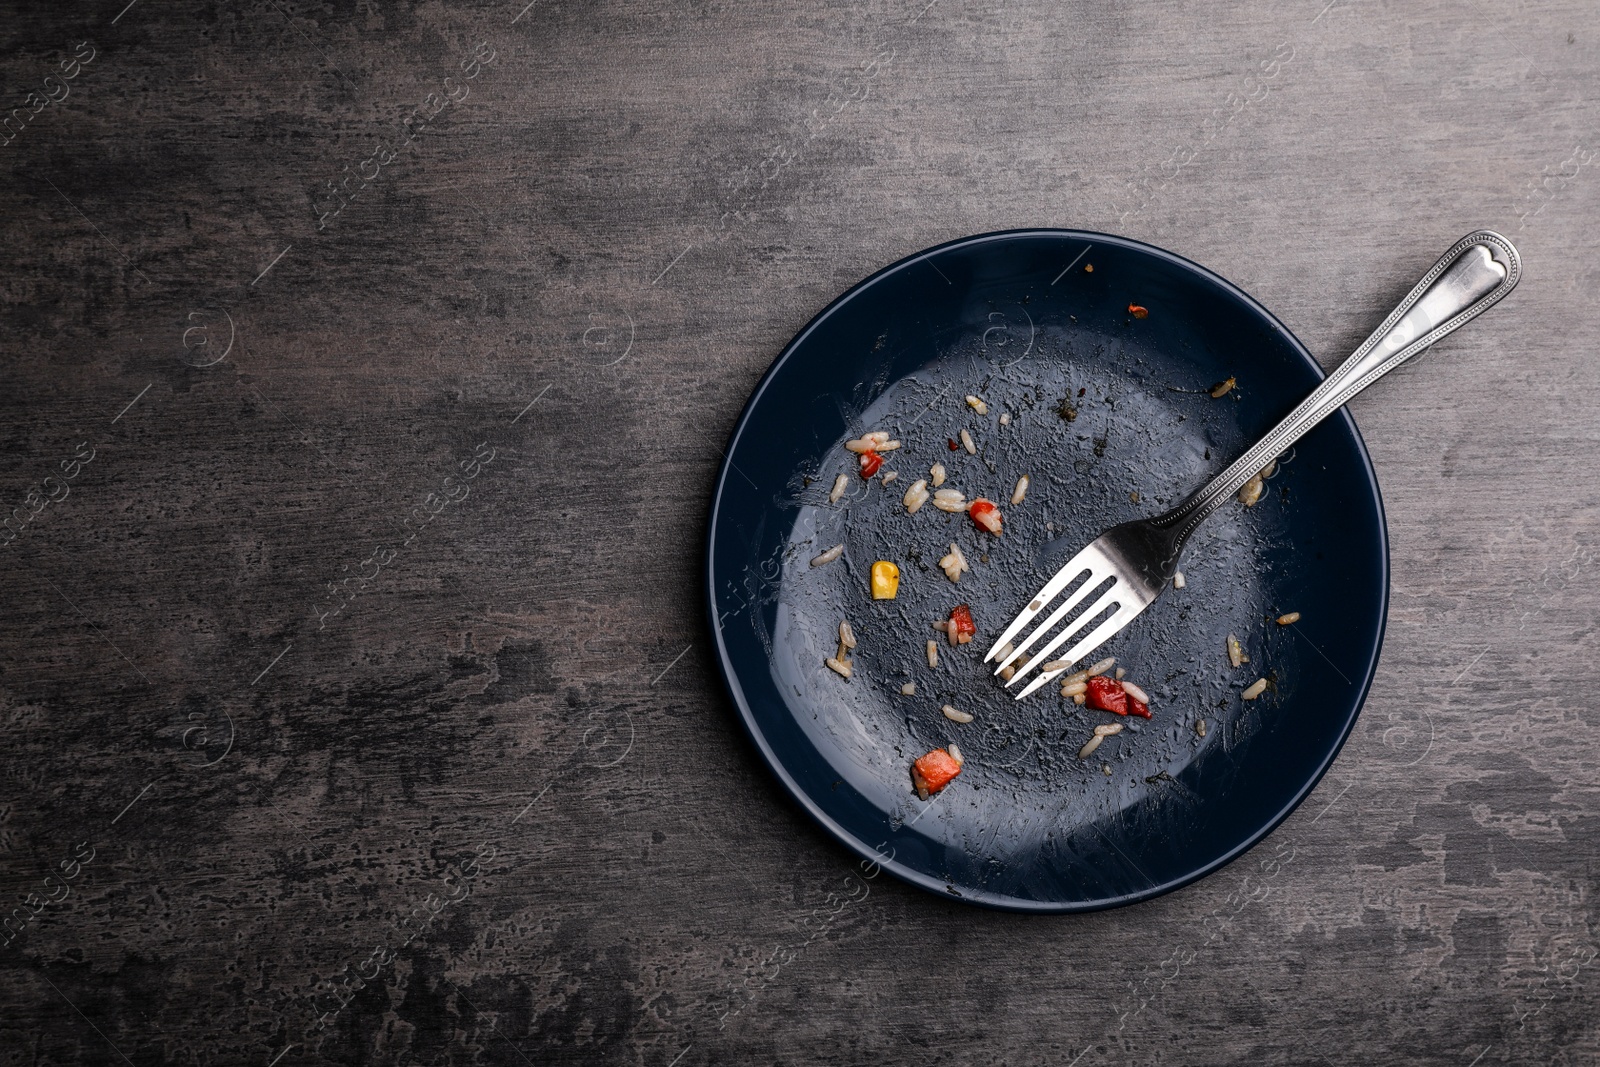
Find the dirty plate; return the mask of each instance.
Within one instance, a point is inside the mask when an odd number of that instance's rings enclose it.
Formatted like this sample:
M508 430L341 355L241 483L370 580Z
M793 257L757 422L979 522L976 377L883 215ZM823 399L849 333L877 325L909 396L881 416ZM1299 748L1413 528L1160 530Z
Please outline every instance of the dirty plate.
M709 608L722 677L756 747L787 790L822 826L863 859L933 893L994 907L1041 912L1090 910L1145 900L1204 876L1249 849L1294 809L1327 770L1355 721L1377 665L1387 607L1387 539L1374 472L1353 421L1343 411L1311 432L1280 464L1256 507L1227 506L1198 531L1180 564L1186 579L1104 647L1153 698L1151 720L1129 720L1086 761L1077 754L1096 726L1115 717L1075 706L1052 687L1014 702L980 661L993 636L1068 555L1114 524L1171 507L1267 430L1323 377L1307 350L1257 302L1218 276L1164 250L1104 234L1048 230L992 234L948 243L890 266L838 298L789 344L755 390L732 436L715 489L707 548ZM1000 502L1006 529L999 539L929 504L909 516L901 496L937 462L948 468L947 487ZM929 802L915 797L908 770L916 756L955 741L965 756L962 775ZM940 645L937 669L925 661L931 624L966 602L979 627L971 645ZM870 481L841 443L876 428L904 442ZM867 575L874 560L895 562L902 575L896 600L870 600ZM829 669L841 618L850 620L858 640L849 681ZM955 542L972 568L953 585L936 564ZM1239 637L1251 662L1231 669L1223 649L1229 633ZM1271 682L1265 696L1245 703L1238 693L1259 676ZM809 561L838 543L843 555L819 567ZM940 714L946 703L974 717L963 725ZM1032 482L1022 503L1008 503L1022 474ZM849 488L835 505L829 493L841 473ZM1237 387L1215 399L1210 387L1231 377ZM1291 627L1272 621L1288 611L1302 614Z

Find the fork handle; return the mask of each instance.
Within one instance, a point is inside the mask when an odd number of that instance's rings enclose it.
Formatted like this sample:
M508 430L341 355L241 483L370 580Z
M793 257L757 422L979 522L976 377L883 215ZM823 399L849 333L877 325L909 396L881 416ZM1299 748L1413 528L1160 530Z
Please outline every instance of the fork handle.
M1443 255L1373 333L1357 349L1273 429L1201 489L1172 510L1152 520L1153 525L1171 531L1173 549L1168 568L1173 567L1185 541L1199 523L1215 511L1271 461L1362 390L1498 302L1516 285L1521 273L1520 255L1504 235L1481 229L1462 238Z

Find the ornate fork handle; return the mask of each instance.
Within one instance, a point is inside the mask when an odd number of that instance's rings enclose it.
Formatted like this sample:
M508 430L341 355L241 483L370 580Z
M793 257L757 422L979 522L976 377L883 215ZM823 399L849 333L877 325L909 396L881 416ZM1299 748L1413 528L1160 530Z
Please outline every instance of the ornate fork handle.
M1518 282L1521 271L1520 255L1505 237L1487 229L1465 235L1433 266L1366 341L1263 438L1177 507L1148 521L1154 526L1171 531L1172 549L1167 568L1172 568L1191 532L1268 463L1363 389L1500 301Z

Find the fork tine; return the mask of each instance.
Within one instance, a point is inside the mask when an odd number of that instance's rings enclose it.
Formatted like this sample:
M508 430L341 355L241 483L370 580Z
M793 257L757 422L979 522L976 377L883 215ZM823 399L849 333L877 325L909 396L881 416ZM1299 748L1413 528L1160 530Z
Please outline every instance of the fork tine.
M997 674L1013 661L1024 654L1028 648L1048 633L1059 623L1065 620L1089 594L1095 590L1108 576L1099 568L1090 565L1087 579L1041 624L1032 631L1027 638L1002 660L998 662L994 673ZM1103 604L1103 596L1095 599ZM1085 620L1094 616L1088 615Z
M1138 598L1132 598L1124 601L1111 617L1097 627L1063 657L1074 664L1086 657L1123 628L1148 606L1148 602L1141 603ZM1061 671L1042 673L1017 695L1016 699L1022 699L1050 681Z
M1103 558L1093 543L1080 551L1054 574L993 644L985 657L984 662L992 660L1003 646L1010 641L1064 589L1085 570L1095 570L1095 562L1103 562Z
M1124 588L1120 583L1115 583L1103 593L1094 599L1085 612L1067 624L1023 667L1015 672L1012 678L1005 683L1005 688L1022 679L1033 665L1047 663L1052 652L1063 644L1084 626L1093 620L1110 605L1115 604L1119 607L1129 601ZM1036 638L1047 631L1048 627L1043 627L1032 636ZM1123 595L1119 595L1119 589L1123 589Z

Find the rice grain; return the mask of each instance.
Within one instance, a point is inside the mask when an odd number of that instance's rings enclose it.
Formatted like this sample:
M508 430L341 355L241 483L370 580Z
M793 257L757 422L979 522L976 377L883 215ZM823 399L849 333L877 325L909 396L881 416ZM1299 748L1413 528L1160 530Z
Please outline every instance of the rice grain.
M841 645L847 649L852 650L857 647L857 641L851 625L848 620L842 619L839 624L839 636Z
M1260 696L1265 690L1267 686L1267 680L1264 678L1259 678L1253 683L1241 692L1241 698L1245 700L1253 700Z
M886 486L894 481L898 478L897 471L886 471L882 476L882 483Z
M1085 681L1080 681L1061 686L1061 695L1066 696L1074 696L1086 693L1087 685Z
M837 477L835 482L829 495L830 504L836 504L845 492L848 486L848 479L846 475L841 473Z
M977 451L974 440L971 435L965 428L960 431L960 439L963 446L969 454L975 455Z
M1297 611L1279 616L1276 620L1277 624L1281 626L1285 626L1290 625L1299 621L1302 615Z
M1226 640L1226 648L1227 656L1232 667L1236 668L1249 661L1249 657L1245 655L1237 638L1234 634L1230 633Z
M900 447L900 442L890 440L890 434L885 431L873 431L865 434L860 438L846 441L844 447L851 452L861 454L874 451L878 452L890 450Z
M1114 657L1108 657L1092 665L1085 673L1085 677L1091 677L1103 674L1114 666L1116 661Z
M1080 759L1085 759L1096 751L1103 741L1105 737L1097 732L1083 745L1078 754Z
M964 555L956 543L950 543L951 551L939 560L939 565L949 580L953 582L958 582L961 574L967 572L970 568Z
M903 504L909 514L915 514L929 499L926 480L919 479L910 485L903 497Z
M845 546L841 543L826 550L811 560L809 564L813 567L821 566L832 562L840 557Z
M943 485L946 478L946 469L941 463L936 463L930 468L931 485L936 488Z
M964 764L964 757L956 744L952 743L946 746L946 750L954 761L959 765Z
M929 668L937 668L938 662L938 648L937 643L934 639L929 639L926 644L926 657Z
M852 666L849 660L842 660L837 657L828 657L825 662L828 667L847 680L851 678L852 674Z
M1122 681L1121 686L1126 694L1136 700L1146 705L1150 705L1152 701L1142 688L1132 682Z
M964 724L972 722L974 717L972 714L965 712L959 710L947 704L942 706L941 710L943 715L948 719L955 722Z
M969 394L965 398L967 405L977 412L980 416L988 414L988 407L985 401L978 396Z
M934 493L932 498L934 506L938 509L950 513L959 513L966 510L966 503L963 493L953 489L939 489Z
M1174 589L1182 589L1186 587L1186 580L1181 570L1174 573L1172 583Z
M1011 504L1018 505L1022 503L1028 490L1030 483L1030 477L1025 474L1019 478L1010 500Z
M910 696L915 695L916 688L914 682L909 682L902 685L900 691L902 695Z

